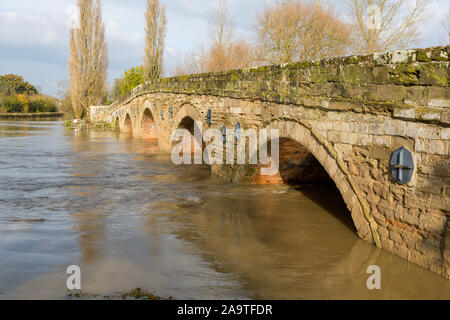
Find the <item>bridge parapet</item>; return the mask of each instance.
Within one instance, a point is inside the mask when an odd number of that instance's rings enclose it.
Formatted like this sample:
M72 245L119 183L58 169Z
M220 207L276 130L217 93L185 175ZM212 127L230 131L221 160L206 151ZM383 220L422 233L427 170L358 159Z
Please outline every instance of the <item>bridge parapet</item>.
M449 62L450 46L392 52L388 53L327 59L319 61L305 62L215 73L200 74L166 78L139 86L104 110L106 114L142 94L157 93L191 94L254 100L284 104L290 104L316 108L332 111L341 111L370 112L376 114L391 114L395 117L427 122L435 122L450 126L450 97L448 92L449 80ZM95 121L101 118L101 110L94 110L92 120Z

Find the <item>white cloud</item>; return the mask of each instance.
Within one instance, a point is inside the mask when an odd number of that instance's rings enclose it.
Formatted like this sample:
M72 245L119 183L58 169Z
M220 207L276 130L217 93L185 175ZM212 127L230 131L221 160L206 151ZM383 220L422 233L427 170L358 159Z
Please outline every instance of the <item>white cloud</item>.
M2 45L8 45L13 46L26 44L29 45L49 45L62 39L62 37L58 38L57 29L63 21L54 18L50 16L41 15L37 16L29 13L5 12L0 12L0 38L2 42Z
M0 74L17 72L33 83L42 87L44 92L55 94L57 81L67 78L68 34L67 22L71 13L69 9L75 4L76 0L0 0ZM102 0L103 12L107 33L107 40L109 44L110 82L126 69L141 64L144 51L144 22L145 0ZM174 66L177 55L192 51L206 42L208 22L215 5L214 0L160 0L166 6L168 18L168 32L166 42L166 70L170 70ZM251 37L255 14L260 11L265 2L260 0L229 0L234 19L237 34L246 37ZM442 21L449 8L449 0L435 0L429 10L433 17L422 27L423 39L419 46L426 47L441 44L444 32ZM345 13L342 3L328 0L335 5L337 12Z

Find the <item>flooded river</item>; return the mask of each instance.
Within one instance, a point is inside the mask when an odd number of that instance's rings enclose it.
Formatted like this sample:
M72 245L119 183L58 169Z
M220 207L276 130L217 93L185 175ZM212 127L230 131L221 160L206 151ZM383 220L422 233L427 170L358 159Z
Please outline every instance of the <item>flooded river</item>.
M59 122L0 121L0 299L58 299L66 297L66 268L70 265L81 266L82 290L89 293L106 295L138 287L145 288L159 296L179 299L450 299L450 281L357 239L348 211L334 187L327 185L295 189L284 186L246 186L229 184L211 176L208 166L175 166L170 160L170 155L160 153L155 142L133 140L115 133L99 132L79 133L63 128ZM371 265L380 265L382 290L367 290L367 268Z

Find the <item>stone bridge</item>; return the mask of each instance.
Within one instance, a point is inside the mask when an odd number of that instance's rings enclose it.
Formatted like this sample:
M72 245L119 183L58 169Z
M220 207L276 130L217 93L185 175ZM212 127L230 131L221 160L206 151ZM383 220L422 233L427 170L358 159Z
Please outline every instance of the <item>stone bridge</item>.
M203 128L228 129L280 129L280 169L277 175L269 177L261 175L259 165L212 165L212 173L234 182L267 183L288 183L322 181L325 177L333 180L348 207L359 237L397 255L450 279L450 163L449 159L450 119L449 62L450 47L434 48L339 58L209 74L203 74L168 78L136 87L129 95L107 107L91 107L91 122L112 123L135 138L157 140L162 151L170 152L173 146L171 141L172 131L183 127L193 134L199 120ZM410 163L405 165L400 159L392 169L393 152L403 147L402 157L412 156ZM395 173L403 170L413 174L406 184Z

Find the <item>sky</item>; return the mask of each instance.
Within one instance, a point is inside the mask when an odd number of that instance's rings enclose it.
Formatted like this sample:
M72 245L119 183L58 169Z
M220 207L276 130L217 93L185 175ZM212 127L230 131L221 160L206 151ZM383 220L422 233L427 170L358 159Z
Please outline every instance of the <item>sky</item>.
M19 74L32 84L37 86L46 94L57 95L58 83L62 80L68 79L67 62L69 54L68 29L68 19L76 0L0 0L0 75L10 73ZM141 64L144 51L145 22L144 17L146 0L102 0L103 16L106 28L106 36L109 46L109 76L108 83L112 84L114 79L119 77L125 70ZM207 32L209 19L216 6L217 0L159 0L166 7L168 22L165 56L165 65L166 75L171 75L178 58L207 43ZM443 26L446 15L450 8L450 0L433 0L428 12L430 18L421 28L421 40L412 47L421 48L445 44L445 30ZM252 40L256 13L261 11L268 0L228 0L234 22L236 35ZM348 12L342 1L328 1L332 4L339 15L345 20Z

